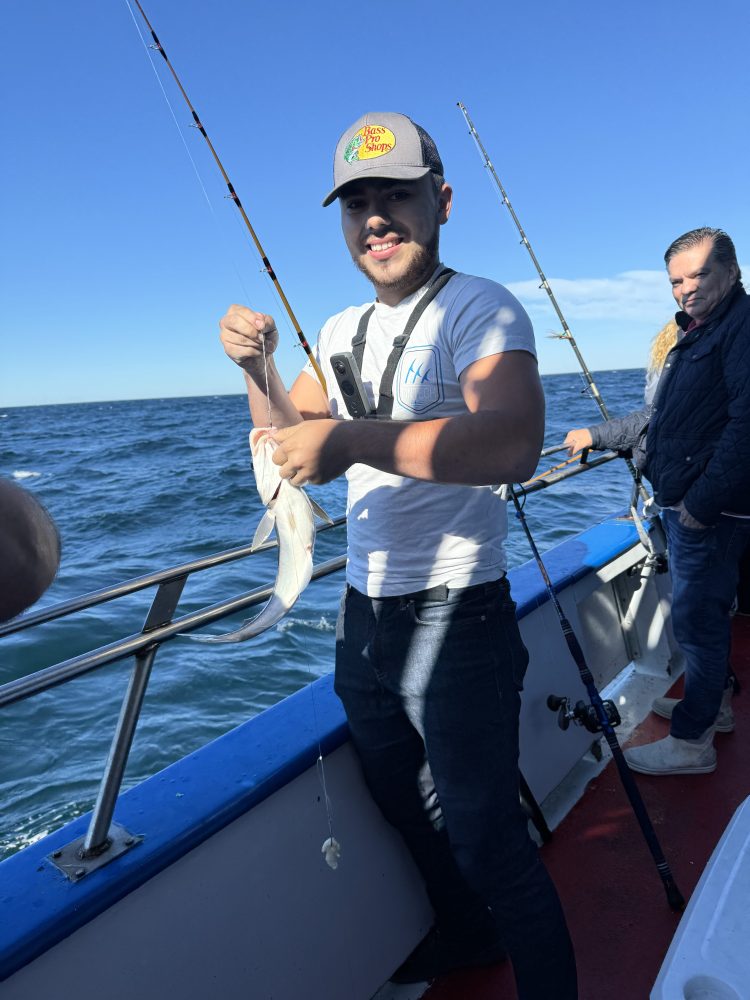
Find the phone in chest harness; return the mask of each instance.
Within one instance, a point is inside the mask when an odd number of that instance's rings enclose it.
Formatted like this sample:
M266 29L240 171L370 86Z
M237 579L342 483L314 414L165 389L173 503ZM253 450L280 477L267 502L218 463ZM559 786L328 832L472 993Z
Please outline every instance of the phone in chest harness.
M353 339L351 352L341 352L331 355L330 361L335 377L343 396L348 413L354 418L373 418L390 419L393 408L393 379L404 349L415 326L429 304L456 272L446 267L435 279L416 305L410 316L403 333L394 338L392 349L381 379L377 409L373 411L361 379L361 367L363 359L368 325L375 306L368 308L360 319L357 331Z

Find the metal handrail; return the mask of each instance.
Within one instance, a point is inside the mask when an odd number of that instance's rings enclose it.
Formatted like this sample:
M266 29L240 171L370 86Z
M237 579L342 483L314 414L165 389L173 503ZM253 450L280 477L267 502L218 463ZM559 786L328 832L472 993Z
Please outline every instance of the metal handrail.
M278 546L277 540L273 539L263 543L254 549L250 545L228 550L174 567L148 574L56 604L0 625L0 638L118 598L159 584L168 582L207 569L234 561ZM346 524L346 516L340 516L328 524L321 525L316 529L318 533Z
M123 700L89 827L85 835L53 854L50 859L74 882L136 845L141 840L113 824L113 816L155 656L162 643L268 600L273 592L273 585L262 587L173 620L174 614L188 575L279 546L274 539L254 549L247 546L217 554L144 576L51 607L8 624L0 635L8 635L156 585L157 591L141 632L40 670L0 686L0 708L21 701L112 663L133 656L135 661L129 684ZM344 569L347 557L341 554L314 567L311 579L316 579ZM345 524L345 516L319 528L325 530Z
M189 632L215 622L229 615L261 603L271 596L273 589L272 585L254 590L192 613L147 631L143 631L20 678L0 685L0 708L26 699L109 664L133 655L141 654L180 634ZM338 556L317 565L313 570L312 579L317 579L343 569L346 563L346 556Z

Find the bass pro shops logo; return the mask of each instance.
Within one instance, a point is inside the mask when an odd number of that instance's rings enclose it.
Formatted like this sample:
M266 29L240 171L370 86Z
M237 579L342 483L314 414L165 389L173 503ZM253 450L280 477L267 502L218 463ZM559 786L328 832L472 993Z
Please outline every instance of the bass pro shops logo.
M346 162L350 163L382 156L392 151L397 141L392 131L385 126L374 124L362 126L352 138L345 148L343 155Z
M440 404L444 399L444 392L439 351L435 346L406 348L400 363L397 379L397 398L400 405L411 412L421 414Z

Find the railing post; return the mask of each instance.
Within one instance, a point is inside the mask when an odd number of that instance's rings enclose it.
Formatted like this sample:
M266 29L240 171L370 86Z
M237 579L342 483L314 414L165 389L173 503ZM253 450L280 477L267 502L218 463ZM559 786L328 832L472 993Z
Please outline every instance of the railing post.
M156 644L136 654L135 663L121 709L89 827L85 836L53 855L52 859L72 880L78 880L90 871L113 859L139 842L140 838L111 823L155 656L159 646ZM186 576L160 584L142 630L144 634L171 622L187 578Z
M142 705L152 666L158 647L154 646L144 653L135 655L135 663L121 708L117 725L113 738L90 824L80 853L82 858L96 857L109 847L109 830Z

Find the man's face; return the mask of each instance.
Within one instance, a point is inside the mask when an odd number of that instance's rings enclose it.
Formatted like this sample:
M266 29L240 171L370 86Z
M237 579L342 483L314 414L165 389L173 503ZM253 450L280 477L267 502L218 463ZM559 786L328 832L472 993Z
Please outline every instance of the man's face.
M450 213L452 190L446 183L439 193L430 174L415 181L376 179L351 182L339 197L343 232L347 246L354 262L375 287L379 300L389 305L395 305L422 286L428 280L438 263L439 226L446 222Z
M737 280L737 270L735 265L727 266L713 257L713 240L707 239L692 248L678 253L669 261L668 272L674 298L680 308L694 320L701 321L706 319L727 295Z

